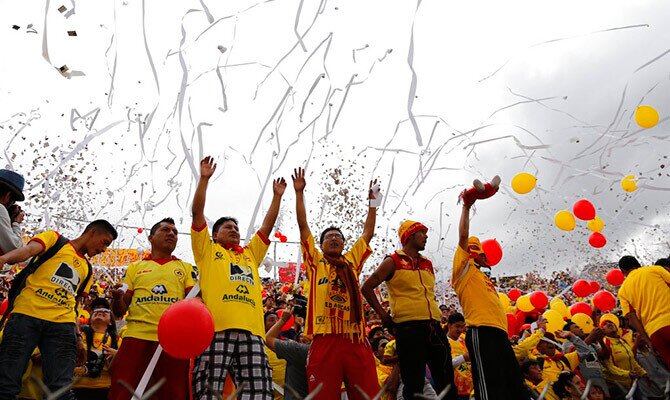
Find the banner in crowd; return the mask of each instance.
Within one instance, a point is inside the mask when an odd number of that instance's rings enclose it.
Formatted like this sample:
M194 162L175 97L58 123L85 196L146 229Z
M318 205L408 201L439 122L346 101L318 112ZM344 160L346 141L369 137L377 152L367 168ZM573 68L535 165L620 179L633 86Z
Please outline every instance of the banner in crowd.
M293 262L289 262L285 267L279 267L278 272L279 280L283 283L295 283L295 275L297 263ZM305 267L304 263L300 263L300 273L303 274L305 273Z

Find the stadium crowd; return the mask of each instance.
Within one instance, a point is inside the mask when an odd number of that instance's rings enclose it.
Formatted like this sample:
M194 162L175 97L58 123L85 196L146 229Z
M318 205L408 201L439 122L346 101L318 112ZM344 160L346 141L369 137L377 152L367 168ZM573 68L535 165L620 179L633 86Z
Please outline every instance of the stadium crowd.
M499 177L486 184L477 181L461 194L462 209L451 280L447 283L436 283L432 261L422 255L430 228L417 221L405 221L397 230L402 247L384 259L366 279L361 279L362 268L373 250L369 246L382 196L375 181L370 183L368 212L361 237L346 246L339 227L328 227L315 238L309 228L303 195L306 185L304 170L297 168L292 177L305 273L297 284L259 277L258 269L264 258L287 183L282 177L273 182L273 197L260 229L242 248L237 220L231 217L218 218L210 229L204 216L207 186L217 166L209 156L200 163L200 179L193 199L191 239L195 266L173 256L178 239L175 221L168 217L156 222L149 231L150 251L126 267L93 267L88 260L106 250L118 236L114 227L104 219L91 222L78 237L69 239L54 231L41 232L23 244L20 229L24 214L15 204L23 200L23 177L10 170L0 172L0 266L4 266L0 289L3 328L0 346L0 399L38 399L50 392L63 399L131 399L137 388L147 384L156 399L215 399L233 395L240 399L302 399L311 394L316 399L370 399L381 393L381 399L439 398L444 399L667 399L670 392L670 262L664 257L644 267L633 256L623 255L617 265L589 270L591 283L571 271L557 271L547 278L536 272L514 277L491 279L489 260L478 237L470 235L470 208L498 192ZM194 297L211 312L214 334L208 346L190 358L158 351L161 318L172 305Z

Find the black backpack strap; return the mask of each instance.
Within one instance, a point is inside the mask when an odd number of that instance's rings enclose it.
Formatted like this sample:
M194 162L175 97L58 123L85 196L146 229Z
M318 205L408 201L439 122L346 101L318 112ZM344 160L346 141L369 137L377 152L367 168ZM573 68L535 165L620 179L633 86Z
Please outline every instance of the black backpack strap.
M84 333L86 340L87 347L87 351L91 351L93 340L93 332L92 328L88 325L84 325L80 327L80 331Z
M83 294L83 293L91 278L93 269L92 266L88 260L86 260L87 265L88 269L86 276L77 290L75 300L75 312L77 316L79 315L78 310L78 304L80 299Z
M13 308L15 300L25 286L28 276L35 272L38 268L62 249L70 240L61 234L58 238L54 245L49 248L41 255L33 257L26 267L16 275L12 283L8 296L8 306L0 322L0 328L3 326Z

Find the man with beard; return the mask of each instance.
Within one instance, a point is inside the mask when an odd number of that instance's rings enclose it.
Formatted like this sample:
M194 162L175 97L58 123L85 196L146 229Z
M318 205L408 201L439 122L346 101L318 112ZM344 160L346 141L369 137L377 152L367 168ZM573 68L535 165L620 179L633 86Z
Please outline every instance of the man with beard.
M437 393L442 392L450 384L446 399L456 399L457 391L454 382L450 345L447 337L441 327L441 313L435 298L435 278L432 262L419 253L425 249L428 228L419 222L405 221L400 225L398 232L403 248L388 256L364 284L361 290L367 301L377 312L385 326L394 328L401 378L404 385L402 398L411 399L418 393L423 393L425 378L425 366L428 365ZM386 282L390 301L391 315L383 309L373 290L383 282Z
M371 187L369 195L370 204L362 235L347 253L343 254L344 238L341 229L334 227L326 228L320 236L321 252L316 248L314 239L307 223L303 192L306 185L303 168L298 168L292 177L296 194L296 212L301 237L302 251L309 283L306 325L306 334L314 337L309 353L307 368L308 382L311 393L322 383L318 398L333 399L340 398L341 385L344 381L349 399L354 400L363 398L356 386L370 398L374 397L379 389L373 352L365 334L364 312L358 280L359 275L367 258L372 252L368 244L374 233L377 204Z
M131 393L118 382L123 381L135 388L139 383L158 345L158 323L165 310L174 303L184 298L195 284L197 277L196 268L172 255L177 245L178 233L173 218L165 218L152 227L148 238L151 245L151 254L142 260L130 264L126 271L121 289L112 292L113 300L112 306L115 315L124 315L128 311L126 332L121 346L112 364L111 373L112 384L109 399L114 400L131 400ZM189 360L177 360L163 351L150 380L150 386L164 377L166 381L155 395L159 399L189 399Z
M479 239L475 237L469 237L470 209L475 201L472 197L463 196L463 204L459 227L459 242L454 257L452 275L452 284L463 310L467 325L466 344L471 361L476 400L503 399L517 399L528 398L519 365L507 335L507 317L494 285L481 269L489 267ZM497 187L501 178L495 177L490 185Z

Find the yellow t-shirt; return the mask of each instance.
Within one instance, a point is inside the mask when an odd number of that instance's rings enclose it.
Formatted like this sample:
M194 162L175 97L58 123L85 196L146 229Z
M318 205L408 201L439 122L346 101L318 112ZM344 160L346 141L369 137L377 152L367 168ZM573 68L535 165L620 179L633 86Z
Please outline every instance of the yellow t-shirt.
M306 241L302 241L302 251L309 283L306 325L306 334L310 335L319 334L343 334L347 335L357 333L361 339L365 334L365 322L363 316L359 325L351 322L351 303L348 289L337 274L336 267L330 265L320 251L316 248L313 236L310 234ZM365 262L371 253L371 249L361 236L344 256L357 279ZM361 316L364 315L363 304L361 299Z
M459 299L467 325L472 327L485 326L497 328L507 332L507 320L506 315L496 290L490 279L469 260L469 253L465 250L458 246L454 256L452 276L452 285Z
M133 293L126 318L128 322L125 336L152 341L158 341L157 332L158 323L162 315L169 306L178 301L184 299L186 290L194 286L197 279L197 273L193 266L174 257L167 260L153 260L149 258L132 263L128 266L123 281Z
M269 364L272 371L272 379L273 383L282 388L284 388L285 380L286 368L287 364L286 360L280 359L277 357L276 353L271 350L265 345L265 350L267 355ZM274 390L274 400L280 400L284 398L277 390Z
M618 296L622 311L624 316L632 312L636 313L649 336L665 326L670 326L670 272L660 266L645 266L634 270L629 273L618 292Z
M465 362L454 368L454 381L459 395L470 395L473 390L473 381L470 362ZM451 349L451 355L452 359L461 356L467 352L467 349L463 339L454 340L448 337Z
M75 376L80 377L73 385L74 389L84 388L91 389L109 388L111 385L111 376L109 370L109 363L105 360L100 376L97 378L92 378L87 375L87 370L83 367L75 367ZM100 356L103 352L103 339L105 339L105 333L93 332L93 342L91 345L91 351ZM112 338L108 334L105 343L107 346L112 347ZM86 339L86 335L82 334L84 348L88 350L88 345ZM119 348L121 343L121 339L117 337L117 348Z
M258 267L264 258L270 242L258 231L239 254L211 241L207 226L198 229L191 229L191 235L192 247L195 261L200 271L200 286L203 300L213 315L217 332L229 329L237 329L246 330L255 335L265 337L265 332L263 318L263 306L261 294L262 290L258 273Z
M89 272L87 261L84 255L79 253L69 242L27 278L25 287L16 298L13 312L56 323L75 323L76 319L75 310L77 291ZM40 243L45 251L56 243L60 234L54 231L46 231L29 240ZM90 288L92 279L89 280L84 292L88 292Z

